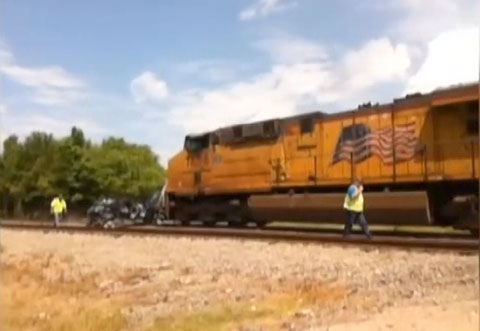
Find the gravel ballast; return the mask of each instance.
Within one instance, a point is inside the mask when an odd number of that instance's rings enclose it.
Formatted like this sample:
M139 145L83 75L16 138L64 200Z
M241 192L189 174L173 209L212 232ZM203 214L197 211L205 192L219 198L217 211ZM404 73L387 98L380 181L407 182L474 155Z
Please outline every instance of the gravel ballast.
M2 265L23 268L27 262L29 269L39 273L43 282L80 282L91 276L98 292L113 300L124 300L125 306L122 312L128 319L129 326L138 329L155 327L155 319L208 312L219 307L231 307L249 311L246 318L229 325L226 329L255 330L311 330L373 319L406 307L448 307L462 302L469 310L479 306L472 301L478 300L478 255L464 255L452 252L412 251L390 248L359 248L329 245L223 239L210 239L160 236L146 236L52 233L1 229Z

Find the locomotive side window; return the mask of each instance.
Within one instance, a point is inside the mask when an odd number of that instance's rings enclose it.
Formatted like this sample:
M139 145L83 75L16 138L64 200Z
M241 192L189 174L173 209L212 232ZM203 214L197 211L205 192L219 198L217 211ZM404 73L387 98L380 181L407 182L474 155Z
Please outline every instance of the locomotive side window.
M185 149L187 152L191 152L193 153L198 152L206 148L208 148L209 144L209 135L201 135L203 136L189 137L187 136L185 140L185 146L184 144Z
M314 129L314 123L313 118L305 118L300 120L300 126L301 134L313 133Z
M263 123L263 136L266 137L273 137L275 134L275 125L274 121L270 121Z
M218 145L220 142L220 138L218 134L217 133L213 133L211 136L211 141L212 145Z
M242 126L236 126L234 127L233 128L233 134L234 138L238 139L241 138L242 138L243 134Z

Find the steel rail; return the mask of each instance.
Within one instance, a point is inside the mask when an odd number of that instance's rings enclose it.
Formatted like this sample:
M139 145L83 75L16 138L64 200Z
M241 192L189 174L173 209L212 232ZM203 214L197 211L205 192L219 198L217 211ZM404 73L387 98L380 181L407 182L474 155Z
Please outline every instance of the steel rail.
M300 230L272 230L268 229L220 227L216 228L171 226L160 227L150 226L124 226L108 230L77 225L65 224L59 227L54 227L50 224L42 223L37 224L33 223L0 221L0 228L45 231L91 233L117 236L128 235L165 235L189 237L209 237L239 239L247 239L277 241L291 241L309 243L346 245L353 246L388 247L408 249L447 250L478 254L479 246L479 239L468 237L460 239L458 237L450 238L443 236L436 238L431 238L396 236L389 236L375 235L371 241L361 235L354 234L345 239L340 233L307 232Z
M423 238L440 239L438 238L457 239L477 239L469 233L464 234L456 233L438 233L422 231L416 232L413 230L373 230L370 227L370 231L375 235L393 237L402 237ZM269 226L266 228L270 230L293 231L298 231L316 233L327 233L338 234L344 229L326 228L303 227L285 226ZM363 232L361 230L353 229L351 234L360 234Z

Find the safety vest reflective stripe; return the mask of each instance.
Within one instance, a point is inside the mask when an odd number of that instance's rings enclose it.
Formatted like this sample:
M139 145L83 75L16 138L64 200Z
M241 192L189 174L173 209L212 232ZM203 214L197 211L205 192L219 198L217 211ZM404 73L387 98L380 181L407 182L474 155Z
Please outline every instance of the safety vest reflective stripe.
M346 195L344 203L344 208L350 211L359 212L363 212L364 204L363 194L361 193L354 198L351 198L348 194Z

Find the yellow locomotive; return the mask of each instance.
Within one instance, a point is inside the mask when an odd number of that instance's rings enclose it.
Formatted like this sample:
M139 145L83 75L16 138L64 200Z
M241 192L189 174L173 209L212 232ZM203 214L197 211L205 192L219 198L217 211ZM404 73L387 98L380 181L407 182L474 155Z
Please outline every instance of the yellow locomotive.
M209 226L224 220L235 226L253 222L262 225L272 221L302 221L333 222L344 221L342 206L345 190L354 177L360 177L364 180L367 218L371 224L427 224L448 225L477 231L479 157L478 134L479 83L436 90L427 94L412 94L387 104L377 105L365 104L354 110L332 114L315 112L292 117L226 127L198 135L187 135L183 149L168 162L167 211L169 218L180 220L184 224L197 219Z

